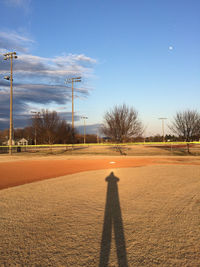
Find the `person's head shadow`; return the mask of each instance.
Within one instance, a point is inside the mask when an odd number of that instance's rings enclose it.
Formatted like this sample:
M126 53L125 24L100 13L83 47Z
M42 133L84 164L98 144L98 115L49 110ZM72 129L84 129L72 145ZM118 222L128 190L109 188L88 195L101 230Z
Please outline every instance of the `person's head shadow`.
M118 263L119 267L127 267L128 265L126 251L125 239L123 225L122 217L119 198L118 189L118 183L120 179L115 176L112 171L109 176L104 181L108 182L107 189L106 201L104 218L104 222L102 235L101 246L99 265L99 267L104 267L108 266L111 246L112 232L112 226L113 228L114 236L115 240Z

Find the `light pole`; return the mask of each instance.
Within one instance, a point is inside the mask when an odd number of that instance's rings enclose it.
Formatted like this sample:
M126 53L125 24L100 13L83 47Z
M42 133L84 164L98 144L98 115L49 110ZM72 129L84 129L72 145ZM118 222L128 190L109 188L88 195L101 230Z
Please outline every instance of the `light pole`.
M7 76L3 77L7 80L10 80L10 122L9 139L9 154L12 155L12 147L13 131L13 87L12 89L13 83L13 75L12 70L13 58L17 59L16 52L8 52L10 53L6 53L2 56L4 56L4 60L6 60L10 59L11 61L11 65L10 76Z
M162 120L162 126L163 138L163 142L165 142L165 138L164 129L164 120L168 119L166 118L159 118L159 120Z
M34 142L36 146L37 143L37 133L36 126L37 128L36 121L37 123L36 119L34 124L35 128L34 126L35 130L34 128L35 132L35 139ZM30 112L34 114L35 114L35 119L39 118L40 112L32 111ZM38 115L38 116L37 117L37 115Z
M87 117L83 116L81 117L84 121L84 145L86 142L86 125L85 120L89 118Z
M74 132L74 90L73 86L74 82L81 82L81 77L71 77L73 78L69 78L64 82L67 83L71 83L72 85L72 129Z

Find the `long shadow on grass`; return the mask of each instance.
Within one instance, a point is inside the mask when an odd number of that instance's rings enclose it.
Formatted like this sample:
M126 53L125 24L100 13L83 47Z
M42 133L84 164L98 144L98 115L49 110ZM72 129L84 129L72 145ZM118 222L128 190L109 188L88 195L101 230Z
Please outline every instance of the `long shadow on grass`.
M119 198L117 181L118 183L120 179L116 177L112 171L111 174L105 179L108 183L107 188L106 205L105 207L104 222L102 235L100 256L99 267L104 267L108 266L110 251L111 247L112 231L113 226L117 254L118 264L121 267L128 267L127 257L126 252L125 238L124 234L122 217Z

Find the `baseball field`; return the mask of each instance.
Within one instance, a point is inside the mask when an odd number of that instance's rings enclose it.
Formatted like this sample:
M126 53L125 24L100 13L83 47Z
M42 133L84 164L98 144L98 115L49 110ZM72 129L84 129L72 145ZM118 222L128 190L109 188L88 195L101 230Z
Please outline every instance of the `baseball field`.
M170 151L166 154L132 156L113 154L100 155L87 153L83 155L64 153L57 155L52 154L44 155L38 154L30 155L24 154L0 155L0 266L124 266L200 266L200 156L178 156L170 155Z

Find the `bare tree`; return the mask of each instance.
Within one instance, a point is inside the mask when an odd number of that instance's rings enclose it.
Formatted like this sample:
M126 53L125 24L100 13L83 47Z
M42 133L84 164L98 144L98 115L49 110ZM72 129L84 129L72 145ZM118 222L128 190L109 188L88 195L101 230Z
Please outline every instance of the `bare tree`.
M102 133L109 137L114 141L119 142L124 142L128 140L133 137L141 135L143 131L143 127L142 123L139 119L138 117L138 113L135 109L131 108L124 104L120 106L116 106L111 110L105 113L104 119L104 123L101 129Z
M42 110L38 115L37 117L33 118L33 126L36 127L37 127L37 133L38 137L43 139L43 143L52 144L53 144L56 138L56 133L60 119L56 111Z
M36 113L36 114L32 119L32 128L34 132L35 138L36 139L37 137L37 144L45 144L64 143L71 143L72 141L72 136L73 132L71 126L66 121L61 119L57 113L56 111L42 110L41 111L41 112Z
M190 142L193 141L194 138L200 135L200 113L195 110L188 110L181 112L177 112L170 127L170 128L174 133L183 138L186 142ZM189 143L187 143L187 147L188 153L190 153L189 148Z
M74 134L76 133L75 129L72 129L72 126L65 121L66 120L61 120L59 123L57 130L56 143L60 144L64 144L68 143L72 144L73 140L73 132Z

